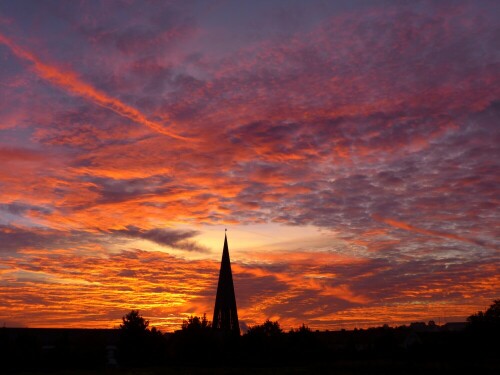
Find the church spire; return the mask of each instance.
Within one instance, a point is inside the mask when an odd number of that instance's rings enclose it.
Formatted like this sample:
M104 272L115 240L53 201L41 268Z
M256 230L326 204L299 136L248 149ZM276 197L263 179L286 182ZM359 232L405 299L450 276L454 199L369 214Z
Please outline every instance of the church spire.
M240 333L234 288L229 253L227 238L227 234L225 234L224 244L219 276L214 312L212 323L213 329L221 331L230 332L239 335Z

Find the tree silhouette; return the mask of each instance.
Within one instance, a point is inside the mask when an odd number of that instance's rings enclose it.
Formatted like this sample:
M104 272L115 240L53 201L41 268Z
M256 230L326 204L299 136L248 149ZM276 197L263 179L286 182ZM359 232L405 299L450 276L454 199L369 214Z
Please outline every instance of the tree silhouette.
M468 317L467 320L469 327L473 329L487 329L500 330L500 299L498 300L494 300L494 302L484 313L480 311Z
M483 360L488 357L492 358L494 357L498 358L498 354L500 351L500 340L498 339L500 336L500 300L494 300L494 302L485 312L480 311L472 315L467 318L467 325L468 341L474 344L469 347L471 354Z
M246 335L251 336L274 337L281 335L284 331L281 329L278 321L273 322L268 319L261 325L256 325L248 328Z
M149 321L144 318L140 315L139 310L133 310L122 317L122 323L120 326L120 360L122 364L133 366L140 366L154 361L162 355L164 344L164 338L162 333L154 327L150 330L149 327Z
M133 310L127 314L122 317L122 324L120 324L120 327L123 331L133 333L131 332L138 333L148 331L149 321L145 319L139 314L139 310Z
M249 327L247 331L242 337L245 351L255 364L265 365L282 362L286 356L286 352L288 348L286 344L286 336L283 332L278 321L271 321L268 319L262 324Z
M207 320L205 313L202 317L194 316L190 316L187 320L183 320L180 331L176 331L169 343L169 355L173 358L189 364L206 364L215 359L216 357L217 344L214 337L214 333L211 327L211 322ZM202 348L202 350L198 350L194 348Z
M305 361L310 361L315 360L325 353L325 349L310 328L303 323L299 328L290 330L288 334L287 347L287 352L296 362Z
M199 331L209 329L211 328L211 322L207 320L206 315L207 314L203 314L203 317L201 318L197 316L191 316L186 320L183 321L182 326L182 330L185 331Z
M301 324L303 325L296 329L294 329L292 328L289 333L292 334L303 334L301 335L307 334L311 334L312 332L310 328L304 324Z

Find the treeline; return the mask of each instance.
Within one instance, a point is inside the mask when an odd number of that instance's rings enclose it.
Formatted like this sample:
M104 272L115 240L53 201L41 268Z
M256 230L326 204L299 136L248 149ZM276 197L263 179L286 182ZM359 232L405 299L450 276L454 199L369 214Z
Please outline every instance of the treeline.
M386 326L377 328L334 331L313 331L304 325L286 332L280 326L279 322L268 320L261 324L250 327L243 335L237 336L213 330L206 316L193 316L183 322L181 330L171 333L164 333L149 325L148 321L135 310L123 316L119 330L72 330L0 329L0 360L3 369L12 372L20 370L47 370L77 368L95 369L109 367L124 369L146 367L170 368L175 367L198 367L207 368L234 367L314 367L313 372L321 372L324 368L336 369L341 373L350 373L352 366L366 366L366 370L382 364L396 367L395 371L404 371L412 374L418 368L434 370L442 368L473 373L500 373L500 300L496 300L486 311L469 316L464 330L444 330L433 324L426 325L422 323L393 328ZM365 368L358 368L358 372L364 372Z
M122 332L120 346L120 364L128 366L138 366L150 364L162 364L200 366L218 366L222 365L239 366L299 366L311 364L321 364L330 365L335 362L381 360L391 362L430 363L451 362L473 366L489 364L500 368L498 353L500 352L500 300L496 300L486 311L471 315L464 329L451 326L449 330L436 325L432 322L428 325L421 323L393 328L386 326L377 328L334 331L313 331L304 325L286 332L280 326L279 322L268 320L262 324L249 327L248 331L241 336L234 336L213 330L206 316L201 317L193 316L183 322L181 330L169 335L162 335L153 329L143 332L143 338L129 334L129 322L135 321L139 315L135 310L123 317ZM145 325L135 323L141 327Z
M127 366L138 366L152 364L156 365L167 364L171 365L208 366L259 366L286 363L290 364L301 363L317 359L326 354L325 348L315 333L305 326L290 330L287 334L282 330L278 322L267 321L262 324L251 327L241 336L213 330L206 316L201 317L193 316L182 323L182 329L172 334L164 335L163 341L157 341L157 336L152 330L132 335L127 332L127 328L122 332L120 344L120 364ZM137 310L132 312L123 318L126 322L128 316L137 314ZM149 348L158 344L162 345L154 350L141 348ZM124 329L125 324L120 328Z

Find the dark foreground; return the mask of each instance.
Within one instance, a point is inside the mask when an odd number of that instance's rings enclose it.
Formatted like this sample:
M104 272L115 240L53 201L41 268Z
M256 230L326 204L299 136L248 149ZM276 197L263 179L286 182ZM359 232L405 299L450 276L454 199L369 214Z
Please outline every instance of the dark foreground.
M6 328L0 329L0 373L25 374L47 373L68 374L100 374L104 375L125 374L149 375L164 374L342 374L500 374L500 336L498 330L440 330L417 326L394 328L384 327L365 330L324 332L298 331L289 333L245 335L241 337L226 337L214 334L212 330L180 331L174 334L164 335L158 332L144 336L127 337L119 330L35 329L22 329Z
M168 374L177 375L240 374L246 375L255 374L259 375L284 374L326 374L345 375L378 374L406 374L410 375L431 374L498 374L500 369L500 362L482 363L456 362L452 363L442 362L422 362L418 363L374 360L370 361L341 361L324 364L294 365L296 366L278 365L263 367L242 366L232 367L223 366L211 367L189 366L162 366L130 369L96 369L78 370L72 369L53 371L61 375L69 374L80 375L94 374L99 375L163 375ZM15 374L29 374L37 373L41 371L22 371Z

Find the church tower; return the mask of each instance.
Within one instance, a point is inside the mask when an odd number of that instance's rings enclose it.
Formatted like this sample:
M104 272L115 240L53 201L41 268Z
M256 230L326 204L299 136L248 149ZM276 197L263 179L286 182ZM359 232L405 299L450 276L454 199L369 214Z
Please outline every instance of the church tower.
M219 276L212 326L214 330L222 331L240 336L240 332L233 281L229 254L227 238L227 234L225 234L224 244Z

